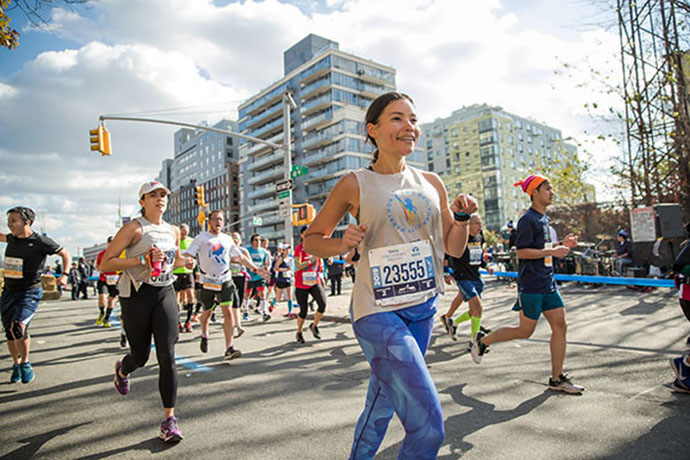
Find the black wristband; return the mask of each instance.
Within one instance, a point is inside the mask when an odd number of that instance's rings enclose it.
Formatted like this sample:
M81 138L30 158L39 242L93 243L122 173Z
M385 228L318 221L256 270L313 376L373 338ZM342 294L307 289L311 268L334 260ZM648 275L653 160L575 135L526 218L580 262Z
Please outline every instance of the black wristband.
M455 221L462 222L468 221L470 219L470 215L466 213L462 212L454 212L453 214Z

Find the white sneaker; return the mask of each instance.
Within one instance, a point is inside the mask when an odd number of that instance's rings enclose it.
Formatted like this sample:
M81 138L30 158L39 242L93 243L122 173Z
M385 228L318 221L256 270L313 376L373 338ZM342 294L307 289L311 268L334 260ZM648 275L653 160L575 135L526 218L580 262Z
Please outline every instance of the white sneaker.
M584 387L579 385L573 384L570 378L565 374L561 374L558 379L554 381L550 376L548 384L549 389L556 391L562 391L571 394L579 394L586 389Z

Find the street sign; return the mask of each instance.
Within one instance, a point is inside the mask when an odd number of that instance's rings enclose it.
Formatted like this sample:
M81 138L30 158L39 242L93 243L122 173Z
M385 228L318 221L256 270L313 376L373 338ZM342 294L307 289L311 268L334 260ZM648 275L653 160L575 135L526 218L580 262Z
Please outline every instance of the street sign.
M291 190L292 188L293 183L291 179L287 179L276 183L276 192L280 192L287 191Z
M290 208L279 208L279 217L289 217L290 215Z
M278 198L281 199L289 198L290 196L290 190L287 190L283 191L278 194Z
M253 217L253 225L258 226L262 225L262 218L260 217Z
M281 198L279 201L279 207L282 208L290 208L289 197L287 198Z
M297 165L293 165L291 171L290 177L294 179L294 178L307 174L310 168L306 167Z

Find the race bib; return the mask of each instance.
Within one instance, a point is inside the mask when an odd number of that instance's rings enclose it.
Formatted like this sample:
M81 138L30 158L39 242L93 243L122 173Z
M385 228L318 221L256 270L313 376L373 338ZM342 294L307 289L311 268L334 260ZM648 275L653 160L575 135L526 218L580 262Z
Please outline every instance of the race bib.
M483 251L480 245L470 245L469 248L469 265L480 265L482 260Z
M204 289L214 291L221 291L223 285L219 284L210 282L204 282L202 286L203 286Z
M107 285L116 285L118 282L119 276L116 274L112 275L106 275L106 281Z
M4 275L6 278L17 279L23 279L23 259L19 258L11 257L5 257L5 268Z
M302 281L304 285L311 286L316 284L318 280L317 272L315 271L304 271L302 275Z
M553 260L552 256L548 256L544 258L544 265L547 267L552 267L553 265ZM553 249L553 243L551 242L546 242L545 245L544 249Z
M372 284L376 304L380 306L395 305L424 297L428 291L433 290L436 286L434 266L430 243L426 240L417 242L373 249L369 251L369 259Z

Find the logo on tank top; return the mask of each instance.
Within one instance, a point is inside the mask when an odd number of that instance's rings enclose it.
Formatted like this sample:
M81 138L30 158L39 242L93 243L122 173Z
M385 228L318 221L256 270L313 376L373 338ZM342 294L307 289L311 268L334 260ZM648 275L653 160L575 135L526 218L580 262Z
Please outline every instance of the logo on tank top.
M386 206L386 216L393 227L401 233L412 233L426 225L430 220L432 207L429 199L420 192L409 190L402 190L394 193L388 200Z
M219 265L224 265L225 263L224 252L225 254L225 247L221 244L212 244L209 249L209 254L212 259Z

